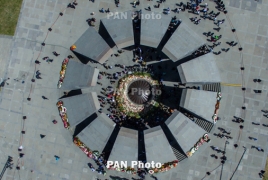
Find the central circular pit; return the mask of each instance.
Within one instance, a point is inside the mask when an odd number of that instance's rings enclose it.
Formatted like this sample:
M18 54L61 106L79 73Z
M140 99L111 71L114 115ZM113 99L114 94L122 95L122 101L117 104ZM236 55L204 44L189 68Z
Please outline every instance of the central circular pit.
M154 94L155 90L159 89L158 85L159 85L158 81L153 80L150 74L148 73L144 73L138 72L128 75L127 75L119 80L118 87L116 95L116 103L119 111L120 111L132 117L132 116L139 117L139 113L144 110L145 106L155 103L154 98L156 97Z
M149 82L143 79L137 79L139 80L135 80L129 84L128 88L128 92L127 94L129 99L134 103L139 105L146 104L150 99L152 95L152 88Z

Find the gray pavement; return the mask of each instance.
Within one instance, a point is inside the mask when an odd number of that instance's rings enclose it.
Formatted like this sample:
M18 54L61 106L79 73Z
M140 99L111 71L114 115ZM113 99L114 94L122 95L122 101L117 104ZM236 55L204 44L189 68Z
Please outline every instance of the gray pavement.
M132 9L128 1L121 1L120 7L116 9L112 0L98 0L94 3L84 0L78 0L78 5L76 9L68 9L64 10L68 3L62 0L23 0L21 12L13 42L5 38L0 39L2 59L10 54L8 66L2 66L2 61L0 66L8 68L1 70L1 78L10 77L9 85L2 88L0 96L1 100L0 107L0 135L1 153L0 160L1 164L0 168L4 166L8 155L13 156L15 166L18 162L22 170L17 171L15 167L11 170L6 171L3 178L7 180L20 179L32 180L37 179L57 180L62 179L79 180L105 178L95 172L91 172L87 165L90 161L72 142L71 132L64 128L59 117L56 102L63 92L57 90L56 85L59 78L59 71L63 59L70 54L69 47L89 28L85 20L91 17L90 13L94 11L97 21L107 15L98 13L98 9L110 7L110 11L126 11ZM267 123L267 119L261 114L261 109L268 109L267 99L268 73L268 46L267 42L268 0L244 0L240 1L228 0L225 3L231 20L237 31L238 37L243 48L244 79L246 90L244 103L241 87L235 85L241 83L241 59L237 46L215 57L217 65L221 75L221 81L230 85L221 87L223 96L221 103L219 115L222 120L218 121L216 127L222 127L231 131L232 138L226 148L227 161L223 167L222 179L229 179L237 164L243 152L242 146L246 146L248 149L233 179L259 179L258 172L265 167L268 148L267 144L268 136L268 128L261 126L253 126L251 122ZM220 164L220 160L215 160L209 156L214 153L209 145L213 145L224 149L224 140L212 136L210 144L195 153L191 158L183 161L175 168L165 173L157 174L158 179L182 180L219 179L221 175L221 167L212 172L209 177L205 177L206 172L212 170ZM51 29L53 29L46 39L46 45L42 49L40 57L51 56L53 51L60 53L60 57L54 57L54 61L51 65L43 61L37 68L42 72L42 80L37 80L34 84L30 81L35 69L34 61L38 56L41 45L47 34L47 30L57 18L60 11L63 11L64 15L58 19ZM216 51L229 46L224 42L236 40L229 25L226 21L221 27L220 32L214 34L222 34L222 45L216 48ZM135 9L147 7L148 3L155 12L161 12L163 8L169 7L173 9L178 1L172 0L162 4L158 10L153 8L155 1L141 0L141 5ZM198 26L192 26L200 35L204 32L211 31L214 26L210 20L202 20ZM244 129L239 133L239 125L232 122L232 116L243 116L242 106L246 106ZM131 55L126 53L118 58L111 58L109 63L114 64L124 59L130 61ZM106 177L112 175L131 179L131 175L110 170ZM27 116L24 127L26 134L21 139L22 121L22 116ZM184 14L184 22L191 23L188 17L195 17L195 15L185 12L179 12ZM18 159L18 146L23 145L24 158ZM260 146L264 149L264 153L251 149L251 145ZM209 9L215 11L214 2L208 1ZM260 83L253 83L252 78L259 78L264 80ZM264 91L260 94L254 94L253 89L260 89ZM257 137L258 141L249 141L248 136ZM233 146L239 138L239 147L235 150ZM60 160L56 163L54 155L60 156ZM46 102L40 96L46 96L50 99ZM50 121L57 119L59 123L55 125ZM218 19L226 19L222 12ZM26 100L31 90L31 101ZM43 139L39 138L41 134L47 135ZM13 47L9 51L8 46ZM171 12L170 17L175 14ZM95 28L98 29L98 22Z

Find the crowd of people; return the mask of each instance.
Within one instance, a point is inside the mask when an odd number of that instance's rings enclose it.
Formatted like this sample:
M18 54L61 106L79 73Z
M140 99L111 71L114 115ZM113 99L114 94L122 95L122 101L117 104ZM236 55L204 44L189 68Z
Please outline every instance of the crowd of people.
M93 159L97 166L98 166L97 170L91 163L88 163L88 165L92 172L96 172L94 171L98 172L98 174L106 175L106 170L105 172L106 166L107 161L104 158L104 153L103 153L98 156L93 156Z
M191 54L195 57L198 57L206 54L212 51L212 48L209 48L205 45L202 46L194 52Z
M131 74L135 72L142 72L149 73L154 76L154 70L152 66L143 67L138 64L131 66L126 66L122 64L115 64L114 68L118 68L120 70L112 74L107 72L114 67L104 64L104 66L107 71L100 71L99 81L105 77L110 80L110 85L106 87L103 87L98 96L98 99L101 105L99 112L103 112L107 108L107 116L120 126L128 127L135 129L146 129L149 127L153 127L159 125L162 121L168 117L168 113L164 111L152 111L148 110L153 107L149 107L149 109L145 109L142 113L144 116L138 117L140 118L130 116L123 112L117 107L115 97L116 99L116 93L114 88L112 84L118 81L122 77L128 74ZM142 56L143 52L139 47L134 50L135 56ZM155 52L151 50L150 48L150 52ZM151 115L145 115L149 113ZM150 112L145 111L151 111Z
M233 137L229 136L231 134L230 130L228 133L224 128L219 127L217 128L222 132L220 133L214 133L214 135L218 138L233 139Z

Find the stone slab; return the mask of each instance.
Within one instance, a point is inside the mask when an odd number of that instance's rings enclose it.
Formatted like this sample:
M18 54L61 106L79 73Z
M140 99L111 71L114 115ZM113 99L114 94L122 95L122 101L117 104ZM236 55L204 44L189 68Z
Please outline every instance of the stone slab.
M196 143L206 132L206 131L201 128L195 123L187 117L178 111L175 111L165 122L168 127L182 149L185 153L189 151Z
M5 68L7 68L10 56L12 40L12 37L10 36L0 36L0 55L1 53L0 62L1 66L0 67L0 84L5 77L4 76L4 75L7 69Z
M126 161L128 166L131 166L131 161L137 161L138 159L138 131L126 128L121 127L115 142L111 153L109 159L109 161Z
M221 79L220 74L212 53L209 53L202 56L196 58L190 61L186 62L182 64L177 67L181 80L182 83L196 83L201 84L216 83L221 82Z
M134 45L134 37L132 21L132 11L128 11L124 12L121 12L112 16L108 16L108 18L105 18L101 20L101 21L105 27L111 37L119 49L130 46Z
M88 117L97 111L100 107L100 105L97 98L97 94L94 92L90 92L92 93L83 94L65 98L62 99L63 102L65 107L67 108L67 114L69 122L71 127L73 127L77 125L83 121Z
M160 13L151 12L147 11L142 11L141 22L141 37L140 44L143 45L152 47L157 48L160 43L162 39L168 28L169 24L171 20L171 17L164 15ZM153 15L153 13L155 17L158 16L162 17L159 19L153 18L155 19L150 18L148 19L145 17L152 17Z
M168 41L163 48L162 52L164 52L171 60L176 61L177 61L189 55L200 47L206 43L200 36L201 35L196 34L184 21L182 21L178 28L177 28Z
M83 88L91 86L96 86L99 70L89 65L86 65L76 61L70 60L67 67L65 76L64 81L62 85L61 89L65 89L70 90Z
M206 91L190 89L184 89L183 92L184 94L186 90L186 95L185 100L180 102L180 106L201 117L210 122L214 123L212 119L212 117L214 113L216 102L217 93L215 92Z
M76 49L73 51L75 52L91 59L96 61L100 63L103 63L111 56L112 52L112 51L109 46L105 41L98 33L93 27L89 27L74 44L76 45Z
M160 126L156 126L156 127L148 129L144 131L144 138L146 153L147 162L153 162L151 161L157 162L164 163L172 161L177 159L174 154L172 149L162 129Z
M242 2L241 9L246 10L247 10L251 11L256 12L257 8L257 0L242 0Z
M95 150L99 150L97 151L102 152L112 133L115 126L115 123L110 119L103 113L102 112L99 116L84 129L77 135L80 140L87 145L90 149Z

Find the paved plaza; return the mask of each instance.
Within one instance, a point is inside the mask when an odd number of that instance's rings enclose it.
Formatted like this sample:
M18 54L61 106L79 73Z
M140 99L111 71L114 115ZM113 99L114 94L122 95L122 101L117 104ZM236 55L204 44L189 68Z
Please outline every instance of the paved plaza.
M82 73L89 69L90 75L96 77L96 73L106 70L102 64L90 62L83 66L84 71L75 75L84 79L78 83L78 79L73 79L60 89L57 88L62 62L69 54L74 57L72 64L81 64L81 55L85 54L98 61L114 67L118 64L134 65L132 51L127 49L118 58L109 54L118 54L116 46L110 49L99 36L92 41L80 37L86 32L89 37L93 32L93 28L100 34L99 29L106 25L108 30L121 36L110 36L119 48L133 45L134 41L128 27L123 27L120 35L120 27L113 28L107 19L107 14L99 12L100 8L108 9L112 12L128 12L142 9L145 13L149 13L144 8L150 6L153 12L161 14L163 19L156 21L142 21L140 44L154 47L162 47L167 56L160 62L155 60L147 63L162 67L160 71L169 72L169 77L164 77L164 85L172 86L179 81L179 74L183 78L181 82L192 82L186 85L193 86L197 82L217 83L220 79L222 96L219 112L219 119L209 134L211 141L205 144L192 156L178 163L178 166L166 172L153 174L159 180L213 180L220 179L225 180L230 179L237 166L244 151L243 146L247 149L233 177L237 180L251 180L260 179L258 173L265 168L268 149L268 128L261 125L266 124L268 120L260 110L268 110L268 91L268 0L224 0L227 16L222 11L217 19L225 19L219 32L212 29L217 27L210 19L201 19L200 25L195 25L189 18L200 16L187 11L176 13L172 12L166 15L162 13L164 8L176 9L178 1L168 0L160 4L160 8L154 8L156 1L140 0L140 4L134 9L128 0L121 0L119 7L115 6L114 0L97 0L93 2L86 0L77 0L78 4L75 9L66 7L72 1L60 0L23 0L22 6L14 37L0 35L0 52L1 56L0 81L5 81L0 93L0 168L4 169L8 156L13 156L13 169L7 169L3 176L2 180L61 180L136 179L140 177L108 169L106 177L90 170L88 163L95 165L93 160L87 157L73 142L73 135L76 130L73 126L68 130L64 128L56 104L60 98L64 97L64 91L81 89L80 95L81 101L87 97L92 100L102 89L108 85L108 79L101 79L102 87L93 80L87 81L88 77L84 77ZM168 100L171 105L176 104L195 113L204 119L211 119L206 110L215 108L208 94L212 94L216 104L216 92L189 90L183 89L184 99L188 104L182 104L176 99ZM168 59L175 57L179 60L206 43L212 45L202 33L212 31L216 35L222 35L220 46L215 47L205 60L206 65L202 64L205 55L190 61L186 60L178 61ZM146 141L153 144L147 153L150 160L158 154L152 154L158 146L160 150L169 145L168 141L159 126L145 131ZM125 128L121 128L119 139L115 144L120 144L120 140L128 139L122 145L132 147L127 150L133 154L133 160L137 159L135 152L137 147L134 137L138 136L138 132ZM165 37L163 29L175 14L180 21L184 30L174 33L166 47L160 40ZM102 119L100 123L90 124L84 132L88 129L95 130L100 126L107 128L105 137L112 133L113 122L108 123L104 113L96 112ZM184 53L174 53L187 50L176 46L176 39L184 34L193 34L188 45L195 49L189 49ZM211 149L211 145L226 151L227 161L221 166L221 160L211 157L212 153L221 156ZM185 127L191 129L191 133L185 129L181 132L186 153L188 146L187 136L195 133L192 121ZM101 150L107 141L103 138L101 144L97 144L98 133L94 133L89 139L87 135L79 134ZM212 135L219 133L218 126L227 130L233 138L227 140ZM118 147L112 150L112 160L124 160L120 155L123 150ZM74 52L70 51L70 47L79 41L84 43L88 40L88 46L81 50L78 46ZM209 11L217 12L215 1L206 0L201 4L208 3ZM76 123L87 116L76 111L72 116ZM232 122L233 116L241 117L246 121L242 124ZM31 81L35 76L36 70L40 70L42 79ZM95 26L89 28L88 18L96 18ZM41 59L46 55L54 59L51 64ZM206 68L216 67L212 70L202 73L199 67ZM237 41L237 37L239 41L233 48L225 42ZM22 153L25 155L20 159L18 148L23 145ZM175 124L168 122L166 126L174 127L171 133L175 133ZM73 109L78 108L71 101L65 100ZM185 36L178 46L184 46L187 42ZM251 146L263 147L264 152L258 151ZM169 158L166 153L172 151L168 148L161 158L165 156ZM201 127L196 134L201 135L204 131ZM99 106L89 104L94 111ZM224 52L221 48L230 48L229 52ZM257 138L257 141L249 140L249 136ZM53 56L53 51L58 52L60 56ZM260 83L252 81L254 79L262 79ZM145 179L155 179L148 174ZM116 21L119 26L126 22ZM212 52L222 51L218 56ZM262 93L255 93L254 90L262 90ZM155 134L158 138L151 138L151 134ZM185 121L181 124L187 123L188 119L183 116ZM233 27L237 29L235 33L231 32ZM36 59L40 61L40 65L35 64ZM109 72L116 73L116 67ZM53 124L52 120L57 120L58 124ZM189 141L196 142L192 136ZM128 155L125 160L132 161ZM110 56L101 56L104 52ZM253 126L252 122L261 124ZM55 156L61 157L57 162ZM181 138L179 133L175 139ZM95 84L91 87L86 87L90 84ZM238 127L243 124L243 130ZM233 144L239 144L236 149ZM190 1L182 0L185 4ZM197 84L200 88L204 84ZM42 99L43 95L49 99ZM76 112L79 118L75 119ZM97 138L95 143L92 137ZM129 137L123 137L127 133ZM240 52L239 46L243 48ZM186 64L180 65L182 61ZM52 31L47 30L52 27ZM67 75L71 78L72 74ZM243 92L242 87L246 88Z

